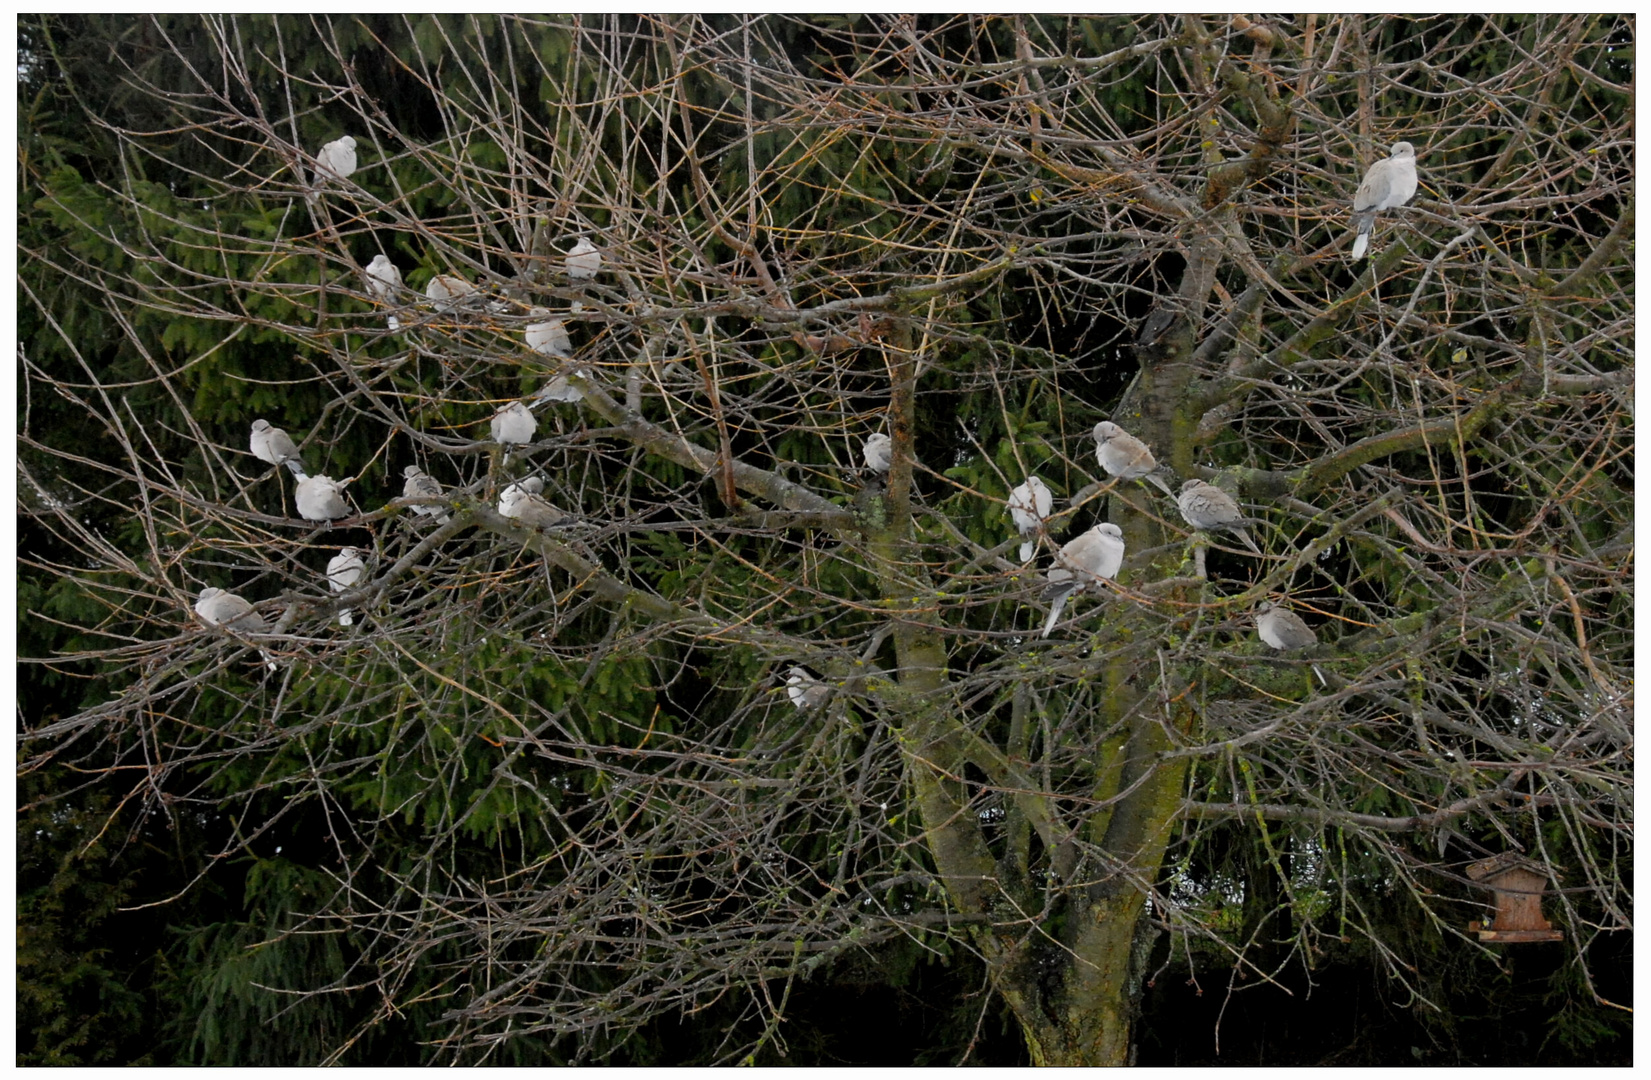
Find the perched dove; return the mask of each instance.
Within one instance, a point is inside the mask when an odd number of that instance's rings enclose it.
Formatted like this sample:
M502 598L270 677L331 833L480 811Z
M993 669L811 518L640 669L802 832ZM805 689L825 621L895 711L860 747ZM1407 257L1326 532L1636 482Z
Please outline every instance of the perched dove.
M403 498L440 498L444 492L441 484L415 464L409 464L404 470L405 481L403 491ZM450 515L439 506L423 505L415 505L410 507L416 515L437 517L437 524L446 524L450 519Z
M213 587L206 587L201 590L194 608L202 620L213 626L222 626L246 634L266 634L269 629L267 622L252 608L251 604L235 594ZM272 673L278 668L274 656L260 648L260 653Z
M476 286L455 275L439 274L430 279L426 287L425 294L438 312L452 312L468 297L476 291Z
M387 303L395 303L403 284L399 269L382 253L375 256L366 269L366 281L369 292L376 298ZM399 328L399 319L393 314L386 319L389 329L394 330Z
M298 512L306 520L322 522L349 516L350 510L342 495L343 488L349 481L335 481L325 476L304 477L298 484L295 493L295 500Z
M1019 561L1024 563L1032 557L1036 546L1035 536L1052 510L1052 495L1049 488L1037 476L1030 476L1027 481L1013 489L1007 501L1008 510L1018 533L1025 539L1019 550Z
M1187 480L1182 486L1177 501L1182 516L1193 529L1204 531L1226 530L1232 533L1247 547L1258 555L1262 553L1243 528L1244 519L1237 504L1231 496L1216 487L1196 478Z
M527 345L536 353L565 357L572 355L572 343L563 321L555 318L546 318L541 321L528 324L524 330ZM529 316L550 316L549 310L542 307L532 307L529 312Z
M491 420L491 432L494 442L514 444L525 444L531 441L537 426L537 421L525 406L519 401L515 401L498 412Z
M1126 479L1148 479L1172 498L1175 493L1161 475L1161 470L1148 447L1142 442L1111 421L1102 421L1095 426L1093 434L1097 444L1097 457L1103 469L1111 476Z
M566 257L566 268L571 281L581 281L594 279L599 271L602 261L602 255L595 245L586 237L581 236Z
M578 402L586 396L583 390L572 382L564 375L558 375L548 381L546 385L532 395L531 402L538 403L547 401L562 402ZM589 379L591 374L588 369L580 368L573 373L582 378Z
M863 447L863 454L866 466L869 470L882 474L888 473L892 465L892 443L890 437L883 433L875 433L867 438Z
M252 453L261 460L273 465L284 464L301 482L307 476L295 445L288 435L281 429L273 427L267 420L261 418L254 421L251 429L250 446Z
M333 593L343 593L357 586L365 575L366 570L361 551L353 547L345 547L328 562L327 573L330 588ZM339 625L347 627L353 625L353 616L350 608L341 608L338 614Z
M501 493L498 508L502 516L517 520L537 528L550 528L569 520L569 516L540 495L543 489L543 481L536 477L530 477L506 487Z
M1053 600L1053 606L1040 636L1047 637L1057 622L1068 598L1088 587L1095 587L1099 579L1114 579L1121 568L1125 547L1120 528L1114 524L1102 522L1063 546L1054 565L1045 573L1049 583L1043 594L1044 600Z
M1287 651L1310 647L1318 642L1316 634L1296 613L1278 604L1264 601L1256 610L1255 620L1259 636L1269 646L1275 649Z
M829 695L829 688L815 679L807 670L799 666L794 666L789 669L787 683L787 693L793 705L801 710L811 710L822 704Z
M1402 206L1414 196L1418 184L1414 147L1408 142L1402 141L1394 144L1390 157L1376 162L1371 166L1357 190L1353 202L1353 223L1357 234L1350 257L1356 262L1365 255L1370 234L1377 212Z
M317 155L316 182L318 186L329 180L342 180L351 176L357 167L356 141L353 137L347 135L325 144Z

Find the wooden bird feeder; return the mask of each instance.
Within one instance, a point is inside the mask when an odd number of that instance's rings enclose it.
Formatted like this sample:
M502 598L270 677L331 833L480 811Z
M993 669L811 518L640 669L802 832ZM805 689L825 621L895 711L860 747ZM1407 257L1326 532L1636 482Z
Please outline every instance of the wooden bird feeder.
M1563 939L1563 931L1555 930L1542 916L1541 899L1549 880L1542 866L1511 851L1471 865L1466 870L1468 877L1494 892L1496 900L1495 918L1488 927L1479 921L1469 922L1468 931L1476 933L1481 942L1517 943L1559 941Z

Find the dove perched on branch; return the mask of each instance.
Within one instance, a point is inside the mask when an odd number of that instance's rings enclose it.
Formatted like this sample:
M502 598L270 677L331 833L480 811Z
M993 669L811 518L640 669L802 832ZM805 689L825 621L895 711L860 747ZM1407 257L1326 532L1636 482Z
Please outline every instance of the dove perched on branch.
M250 444L251 452L258 458L272 465L285 465L300 482L307 478L296 446L284 430L274 427L266 420L261 418L254 421L251 429Z
M382 253L375 256L366 269L366 281L369 292L376 298L383 302L395 304L403 285L400 270ZM391 313L387 318L388 329L394 330L400 328L399 319Z
M458 276L449 274L438 274L431 278L426 287L425 294L438 312L452 312L469 297L476 292L476 286Z
M1095 426L1093 434L1097 444L1097 457L1103 469L1111 476L1124 479L1147 479L1173 498L1175 493L1162 476L1163 467L1159 466L1149 448L1142 442L1111 421L1102 421Z
M1049 583L1043 593L1043 600L1053 600L1053 606L1040 636L1047 637L1057 622L1068 598L1086 588L1098 588L1099 579L1114 579L1121 568L1125 550L1121 529L1115 524L1103 523L1095 526L1063 546L1054 565L1045 573Z
M1032 556L1036 548L1035 536L1052 510L1052 493L1040 478L1032 476L1012 490L1007 501L1007 508L1018 533L1025 539L1019 548L1019 561L1025 564Z
M441 484L415 464L409 464L404 470L405 481L402 494L404 498L439 498L443 496L444 490ZM435 516L438 524L445 524L450 520L450 516L442 507L429 505L413 505L411 508L415 514L422 516Z
M1195 478L1184 482L1177 498L1178 507L1184 519L1193 529L1207 532L1221 530L1229 531L1254 553L1260 556L1261 552L1243 528L1244 518L1235 500L1221 489Z
M237 595L215 587L206 587L200 591L194 610L205 623L250 635L266 634L270 630L267 621L253 609L251 604ZM260 648L260 653L272 673L277 669L275 656Z
M530 349L541 354L563 357L572 356L572 343L563 320L556 318L548 318L550 311L543 307L532 307L529 312L530 316L547 316L539 322L527 324L524 331L526 342Z
M1396 208L1408 202L1415 194L1418 184L1414 148L1409 142L1401 141L1392 146L1391 156L1373 163L1358 188L1353 201L1353 224L1357 233L1350 257L1355 261L1364 257L1376 214L1380 211Z
M892 466L892 442L889 436L883 433L875 433L867 438L863 446L863 457L868 470L881 474L887 474Z
M536 430L537 422L530 411L519 401L514 401L494 415L489 425L493 441L503 444L525 444L531 441Z
M599 249L586 237L580 236L575 245L568 253L565 262L568 275L571 281L584 281L594 279L600 270L602 259Z
M324 145L316 156L315 182L318 187L330 180L342 180L351 176L357 167L356 140L348 134Z
M508 486L501 491L498 508L501 515L538 528L550 528L570 520L570 516L542 497L543 481L536 477L530 477Z
M1258 634L1266 645L1281 651L1292 651L1311 647L1317 643L1317 635L1297 614L1282 605L1268 601L1257 606L1255 618ZM1322 684L1328 686L1328 680L1315 663L1312 668Z
M327 577L332 593L343 593L357 586L365 575L366 570L361 551L353 547L344 547L327 564ZM338 613L339 625L347 627L353 625L353 616L350 608L342 608Z
M787 694L793 705L800 710L811 710L821 705L829 696L829 687L815 679L807 670L799 666L793 666L789 669L787 683Z
M324 522L349 516L350 508L342 496L343 489L350 481L335 481L325 476L312 476L299 481L295 493L295 500L298 513L306 520Z

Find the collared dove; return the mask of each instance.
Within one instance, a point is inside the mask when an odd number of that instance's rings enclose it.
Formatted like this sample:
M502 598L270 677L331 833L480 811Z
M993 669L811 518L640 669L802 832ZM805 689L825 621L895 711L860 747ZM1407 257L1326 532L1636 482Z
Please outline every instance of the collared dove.
M1103 469L1111 476L1124 479L1147 479L1173 498L1175 493L1161 475L1162 468L1158 465L1149 448L1142 442L1111 421L1101 421L1095 426L1093 434L1097 444L1097 457Z
M1098 579L1114 579L1122 566L1125 548L1120 528L1115 524L1101 523L1064 545L1056 559L1056 564L1046 571L1046 577L1050 583L1043 592L1043 600L1053 600L1053 606L1040 636L1047 637L1057 622L1068 598L1086 588L1098 586Z
M892 442L889 436L883 433L875 433L867 438L863 447L863 455L866 466L869 470L882 474L888 473L892 466Z
M531 477L509 485L501 491L498 507L500 514L537 528L550 528L570 520L570 516L542 497L543 481L536 477Z
M1255 618L1258 634L1267 645L1277 650L1288 651L1310 647L1318 642L1316 633L1294 612L1278 604L1269 601L1257 606Z
M538 353L562 357L572 355L572 342L562 319L546 318L541 321L528 324L524 329L526 342L530 349ZM550 316L550 310L543 307L532 307L529 312L529 316Z
M1019 561L1024 564L1033 556L1036 546L1035 536L1052 510L1052 493L1042 480L1034 475L1012 490L1007 501L1008 511L1019 534L1026 539L1019 548Z
M366 570L361 551L354 547L344 547L327 564L327 575L330 588L333 593L343 593L357 586L365 576ZM353 616L350 608L341 608L338 614L339 625L347 627L353 625Z
M405 483L402 494L404 498L438 498L443 496L444 492L442 485L434 478L427 474L417 464L409 464L404 470ZM438 524L445 524L450 520L450 516L442 507L427 505L415 505L411 507L415 514L422 516L435 516Z
M269 630L268 622L253 609L251 604L237 595L215 587L206 587L201 590L194 608L203 621L212 626L222 626L247 635L266 634ZM260 653L272 673L277 669L275 656L260 648Z
M1411 143L1403 140L1393 145L1390 157L1376 162L1369 168L1353 199L1353 224L1358 232L1351 253L1351 257L1355 262L1365 255L1370 234L1377 212L1401 206L1414 196L1418 185L1414 149Z
M535 404L547 401L560 402L578 402L585 397L586 392L564 375L556 375L539 390L532 395L531 400ZM578 368L573 373L581 378L588 379L592 376L589 369Z
M404 284L399 269L382 253L375 256L366 269L366 281L369 292L376 298L387 303L396 303L398 295ZM392 331L399 328L399 320L394 314L387 316L387 325Z
M569 278L573 281L591 280L598 274L602 261L601 251L586 237L580 236L576 244L567 254L565 262Z
M514 401L502 409L492 418L490 426L493 441L505 444L525 444L531 441L536 430L537 422L529 410L519 401Z
M325 144L316 156L316 182L318 186L330 180L342 180L351 176L357 167L356 140L348 134Z
M250 446L252 453L261 460L273 465L285 464L295 477L301 481L307 478L296 446L284 430L274 427L266 420L261 418L254 421L251 429Z
M349 481L335 481L325 476L304 477L298 484L295 493L295 500L298 512L306 520L322 522L349 516L351 510L342 496L343 489Z
M787 694L793 705L804 712L822 705L829 695L830 688L817 680L805 669L799 666L793 666L789 669L787 683Z
M1262 553L1248 535L1243 526L1244 518L1235 500L1223 490L1195 478L1185 481L1177 498L1178 507L1183 517L1192 528L1202 531L1228 530L1258 556Z
M476 286L456 275L438 274L427 283L425 294L438 312L452 312L472 294L476 292Z

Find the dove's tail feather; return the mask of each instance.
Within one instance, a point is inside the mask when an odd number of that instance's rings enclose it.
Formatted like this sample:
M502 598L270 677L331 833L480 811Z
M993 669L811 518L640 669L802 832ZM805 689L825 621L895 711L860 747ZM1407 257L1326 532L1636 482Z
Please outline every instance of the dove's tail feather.
M1024 563L1031 559L1036 547L1035 541L1031 540L1027 540L1020 545L1019 552L1019 562Z
M279 666L274 655L266 651L260 649L260 654L266 663L267 670L272 674L277 671Z
M289 457L284 459L282 463L289 469L296 479L301 480L308 479L308 475L303 466L301 461L295 457Z
M1230 531L1247 547L1258 556L1263 554L1259 548L1249 536L1246 530L1240 527L1234 526Z
M345 608L339 610L338 617L339 625L346 627L352 626L354 621L351 609Z
M1162 474L1167 471L1167 467L1161 466L1151 472L1145 474L1145 478L1153 483L1172 499L1176 497L1176 493Z
M400 329L400 323L398 318L394 315L387 316L387 325L388 329L394 331Z
M1070 591L1062 593L1055 601L1039 636L1047 638L1058 621L1063 610Z
M1357 234L1350 256L1353 261L1357 261L1363 258L1367 250L1371 230L1373 226L1373 215L1369 215L1356 218Z

